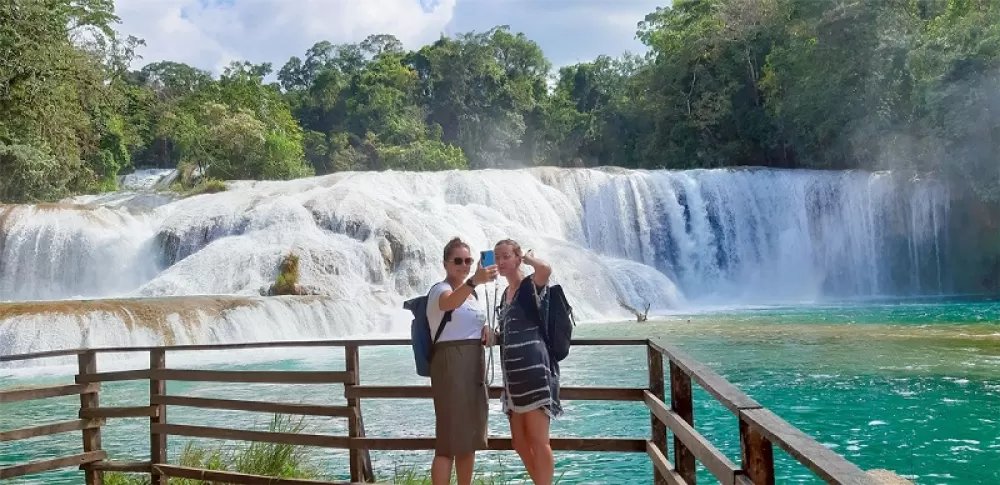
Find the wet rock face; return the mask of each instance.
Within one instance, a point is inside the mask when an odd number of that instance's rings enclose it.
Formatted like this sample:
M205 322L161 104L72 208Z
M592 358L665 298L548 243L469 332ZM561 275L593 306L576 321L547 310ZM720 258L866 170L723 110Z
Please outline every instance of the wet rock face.
M217 239L229 236L242 234L246 231L249 221L245 219L237 221L228 220L221 217L209 219L198 225L180 228L169 227L161 228L155 237L156 243L160 249L161 263L164 267L168 267L198 251Z
M386 273L396 272L404 261L415 256L421 256L416 244L407 245L405 241L406 228L396 221L390 220L383 220L381 224L374 223L360 214L325 213L315 210L311 213L318 227L341 234L362 242L374 240L377 245Z
M399 267L400 263L404 261L407 257L406 246L394 233L387 230L380 238L378 243L380 252L382 255L385 266L390 272L396 271Z
M261 288L260 291L261 296L324 296L328 293L318 286L310 285L295 284L289 288L279 291L275 284L267 288Z

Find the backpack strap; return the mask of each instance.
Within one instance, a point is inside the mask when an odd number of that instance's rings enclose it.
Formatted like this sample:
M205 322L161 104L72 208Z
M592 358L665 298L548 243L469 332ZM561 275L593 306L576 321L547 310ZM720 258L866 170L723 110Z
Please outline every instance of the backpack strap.
M432 341L432 344L436 343L439 339L446 325L451 319L452 314L453 310L449 310L444 314L434 337Z
M452 314L454 310L450 310L445 312L440 323L435 335L432 341L432 344L436 343L439 339L444 329L446 324L451 320ZM478 293L474 290L472 294L478 301Z

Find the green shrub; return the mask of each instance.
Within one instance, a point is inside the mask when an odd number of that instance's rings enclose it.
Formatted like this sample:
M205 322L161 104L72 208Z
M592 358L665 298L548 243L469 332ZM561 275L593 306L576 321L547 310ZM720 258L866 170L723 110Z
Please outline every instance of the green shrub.
M288 254L283 260L280 267L280 270L273 288L272 294L277 295L293 295L298 294L297 289L299 278L299 256L292 254Z

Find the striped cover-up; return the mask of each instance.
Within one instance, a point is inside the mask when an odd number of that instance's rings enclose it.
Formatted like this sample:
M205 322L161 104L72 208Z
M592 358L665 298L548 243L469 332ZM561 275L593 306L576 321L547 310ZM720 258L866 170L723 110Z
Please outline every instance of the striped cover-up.
M506 305L506 299L502 300L499 314L501 363L504 385L501 401L505 413L523 413L542 408L551 419L563 413L559 399L559 370L557 361L551 360L541 332L538 302L547 293L548 287L537 289L529 275L521 283L515 294L511 305Z

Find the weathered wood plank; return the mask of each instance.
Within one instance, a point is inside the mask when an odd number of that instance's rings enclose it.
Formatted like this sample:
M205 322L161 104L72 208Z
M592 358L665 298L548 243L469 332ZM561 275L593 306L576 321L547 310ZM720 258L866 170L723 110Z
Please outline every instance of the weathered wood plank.
M57 469L81 465L81 464L103 460L107 457L106 452L102 451L94 451L55 459L33 462L4 468L0 468L0 479L5 479Z
M136 370L131 370L107 372L96 372L88 374L83 374L76 376L76 383L103 382L137 380L145 380L150 378L149 369L138 369ZM87 354L80 354L81 357Z
M0 442L14 441L68 432L97 428L102 425L101 420L89 419L80 419L76 420L54 423L4 432L0 432Z
M649 390L646 394L650 394L661 401L665 400L665 384L663 362L663 355L651 346L647 346L647 360L649 384ZM650 410L651 428L651 441L664 457L667 452L666 444L667 438L666 425ZM658 467L654 467L654 485L661 485L669 481L662 470Z
M697 382L729 410L735 414L742 409L752 409L761 408L761 405L707 366L699 362L674 346L665 344L659 339L650 339L649 345L667 356L671 363L678 366L682 371Z
M267 348L341 347L349 345L355 345L360 347L377 346L406 346L412 343L407 339L350 339L345 340L285 341L257 342L213 344L194 344L158 346L107 347L88 349L74 349L58 350L0 356L0 362L29 360L52 357L75 355L91 350L98 353L112 353L145 352L160 349L167 351L228 350ZM572 346L639 346L647 344L647 340L637 339L573 339Z
M154 470L165 476L198 480L207 482L246 485L350 485L350 482L334 482L299 479L291 479L271 477L230 472L225 472L170 465L158 464L153 466Z
M209 438L218 439L278 443L307 446L348 449L352 438L342 436L318 435L298 433L288 433L241 430L201 426L165 424L157 424L152 426L153 432L168 435Z
M103 420L91 420L92 424L97 422L98 426L89 426L82 431L82 446L85 453L101 451L102 447L100 424L103 424ZM97 362L96 353L89 351L78 355L78 369L77 382L81 383L80 378L94 375L97 371ZM84 413L100 407L98 392L80 394L80 412ZM103 485L103 474L92 470L84 470L85 485Z
M741 460L743 468L748 478L756 485L775 485L775 475L772 443L756 428L750 426L748 422L741 419L739 425L741 452Z
M68 349L64 350L56 350L37 352L22 354L0 355L0 362L7 362L29 360L34 360L38 359L56 357L77 355L86 351L86 349Z
M152 377L158 380L173 381L203 381L237 383L307 384L318 384L341 383L347 382L350 377L349 372L339 371L229 371L161 369L152 371Z
M682 420L693 427L693 401L691 383L691 377L685 373L681 369L675 362L670 361L671 395L671 410ZM675 432L673 442L675 467L688 484L694 485L696 481L695 457L679 435ZM667 421L668 428L672 428L671 423Z
M167 434L158 433L154 428L158 425L164 425L167 421L167 409L165 405L153 402L166 393L166 382L151 377L149 388L150 405L154 405L158 408L156 415L150 418L150 451L151 463L168 463ZM150 350L150 374L166 368L166 352L161 349ZM150 471L151 485L168 485L168 477L153 469Z
M603 400L626 401L643 401L644 388L615 388L593 387L561 387L559 399L566 400ZM432 398L431 388L427 386L352 386L347 392L348 398ZM494 386L489 389L490 398L499 398L502 387Z
M737 473L739 468L733 463L720 451L690 425L677 413L667 408L665 404L651 393L646 392L646 404L657 418L663 422L695 457L704 464L707 469L724 485L733 485Z
M550 443L553 449L559 451L593 451L616 452L646 452L646 439L619 438L565 438L555 437L550 439ZM362 449L379 450L434 450L435 438L396 438L364 437L353 439L352 446ZM490 436L488 440L488 450L513 450L510 437L494 437Z
M122 418L145 417L151 417L155 416L158 409L154 406L137 406L135 407L110 407L80 408L79 415L80 418Z
M687 485L683 478L674 468L658 445L651 441L647 443L647 453L656 470L658 471L658 477L662 477L663 481L669 485Z
M164 395L158 395L151 398L151 402L155 405L166 405L214 409L243 411L310 416L341 417L348 418L352 416L353 412L350 407L312 404L276 403L257 401L199 398L195 397Z
M360 403L360 399L347 397L350 392L360 381L360 359L358 345L348 345L345 349L345 369L350 374L350 378L343 388L348 407L352 410L352 414L348 421L349 437L354 438L366 436ZM369 450L352 447L349 452L350 474L351 480L356 482L369 481L373 482L375 479Z
M98 392L100 388L99 383L92 383L90 384L76 384L56 386L0 391L0 404L31 400L82 394L89 393Z
M119 472L142 473L149 473L151 470L151 463L148 461L98 461L92 463L81 465L80 469L87 469L104 472Z
M822 479L833 484L857 484L870 483L871 479L858 467L840 455L827 448L767 409L755 409L740 411L740 418L758 431L771 442L779 446Z

